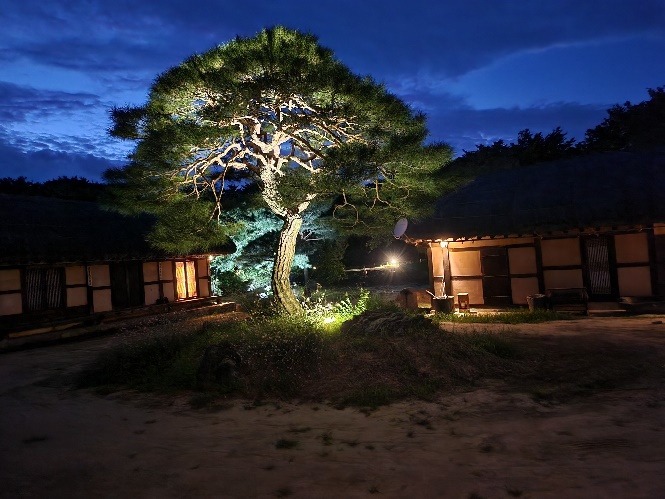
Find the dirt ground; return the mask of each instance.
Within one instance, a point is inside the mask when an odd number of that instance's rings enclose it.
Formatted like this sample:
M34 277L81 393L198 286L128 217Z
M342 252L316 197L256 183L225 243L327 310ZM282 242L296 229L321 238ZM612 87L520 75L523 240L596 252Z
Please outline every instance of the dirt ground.
M351 408L340 410L324 404L268 402L260 406L241 399L209 411L192 410L186 397L165 399L131 393L117 393L105 396L71 388L71 375L119 338L106 337L0 355L0 497L157 497L300 497L304 498L403 497L493 498L498 497L665 497L665 387L662 379L649 379L629 389L613 390L565 402L537 402L530 395L507 391L492 383L464 393L444 395L435 402L407 401L367 413ZM626 349L647 348L665 355L665 316L631 318L601 318L508 327L525 338L582 338L614 343Z

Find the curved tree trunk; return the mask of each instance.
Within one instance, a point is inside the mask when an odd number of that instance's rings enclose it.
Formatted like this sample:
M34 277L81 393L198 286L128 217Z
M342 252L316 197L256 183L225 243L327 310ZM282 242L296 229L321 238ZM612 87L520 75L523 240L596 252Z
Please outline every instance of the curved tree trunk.
M272 275L272 290L277 304L281 313L292 314L299 313L302 309L294 294L290 284L290 275L293 262L298 234L302 224L302 219L300 215L291 215L284 218L284 223L279 235L279 239L275 256Z

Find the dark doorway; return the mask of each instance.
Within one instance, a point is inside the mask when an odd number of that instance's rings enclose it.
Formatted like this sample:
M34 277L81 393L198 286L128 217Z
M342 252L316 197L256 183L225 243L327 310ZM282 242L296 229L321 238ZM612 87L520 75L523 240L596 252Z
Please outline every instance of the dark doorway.
M508 306L512 304L512 296L509 266L507 250L505 247L491 247L480 249L484 304L491 306Z
M616 279L613 275L613 267L611 263L614 258L612 245L609 237L601 236L583 239L584 274L585 283L590 299L598 301L607 300L611 300L615 298L615 285Z
M112 299L113 308L124 308L143 305L144 298L142 272L142 262L120 262L120 263L111 263L110 268Z

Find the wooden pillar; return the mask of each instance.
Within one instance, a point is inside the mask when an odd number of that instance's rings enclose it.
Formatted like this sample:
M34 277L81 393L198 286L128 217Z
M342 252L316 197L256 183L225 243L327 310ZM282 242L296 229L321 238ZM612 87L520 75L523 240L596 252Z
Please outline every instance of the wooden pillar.
M441 296L444 294L450 294L450 267L447 247L443 249L439 243L430 243L428 250L428 261L430 277L430 290L437 296Z
M546 292L544 278L543 263L541 242L541 238L536 236L534 239L534 245L536 256L536 265L538 284L540 294L544 294Z
M446 248L442 248L442 252L445 278L444 285L445 294L448 296L452 296L452 278L450 262L450 254L448 248L446 244Z
M652 293L661 298L665 297L665 227L654 227L654 231L649 233L649 255L652 280Z

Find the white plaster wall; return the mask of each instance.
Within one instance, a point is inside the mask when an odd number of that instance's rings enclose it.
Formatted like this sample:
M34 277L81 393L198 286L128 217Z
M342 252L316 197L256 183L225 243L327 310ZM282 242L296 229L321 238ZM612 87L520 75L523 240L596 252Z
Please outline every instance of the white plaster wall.
M621 296L628 296L643 297L652 295L651 276L650 267L626 267L617 269L618 276L619 292Z
M18 269L10 269L8 270L0 270L0 291L12 291L21 289L20 270Z
M143 282L155 282L159 280L158 263L156 262L143 262Z
M579 288L583 287L582 269L574 269L572 270L547 270L543 272L544 276L545 289L554 288Z
M145 305L151 305L155 304L160 297L159 292L159 284L144 285L144 289Z
M175 299L174 285L170 282L166 282L164 283L163 284L163 294L166 299L170 302L174 301Z
M92 280L92 286L95 287L110 286L110 274L108 265L93 265L89 267L89 269Z
M614 237L617 263L635 263L648 262L649 260L648 241L646 233L637 233L633 234L617 235Z
M567 238L563 239L557 239L541 240L542 262L543 266L554 266L577 265L581 265L580 245L578 238Z
M484 304L482 281L482 279L468 279L460 280L456 279L452 281L452 292L457 304L457 294L465 292L469 294L469 300L471 305L480 305Z
M535 248L531 247L519 247L517 248L508 248L509 269L511 274L533 274L537 273L536 255Z
M431 260L432 276L440 276L444 274L443 251L447 251L447 249L441 248L438 244L430 247L429 255L431 255Z
M202 297L206 297L210 296L208 279L204 278L203 279L199 279L198 283L199 291L199 296Z
M529 277L525 278L511 278L512 300L513 304L518 304L523 305L527 304L526 296L537 294L539 293L538 279L535 277Z
M481 270L480 251L470 250L472 251L451 251L449 252L451 272L452 276L481 276Z
M87 278L85 266L69 266L65 268L66 282L67 285L87 285Z
M0 294L0 316L7 315L11 315L18 314L22 313L22 299L20 293L14 293L10 294Z
M101 290L93 290L93 312L103 312L112 310L111 291L110 289L105 289Z
M197 262L197 267L198 276L201 277L205 277L209 275L208 267L208 260L207 258L205 259L198 259Z
M71 307L87 305L88 301L87 296L87 287L77 287L75 288L67 288L66 293L67 307Z
M172 261L163 261L165 262L161 262L162 274L161 279L164 280L173 280L173 265Z

